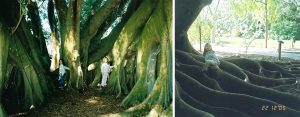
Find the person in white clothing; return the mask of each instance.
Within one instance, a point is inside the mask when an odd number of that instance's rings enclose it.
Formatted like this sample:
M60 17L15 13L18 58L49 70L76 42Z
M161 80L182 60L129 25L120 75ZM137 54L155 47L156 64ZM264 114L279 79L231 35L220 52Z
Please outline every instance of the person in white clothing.
M59 88L62 89L63 89L64 85L64 79L65 81L64 76L66 72L66 70L70 70L71 69L63 65L63 63L61 59L59 62L60 66L59 67L59 79L58 80L59 84Z
M103 62L101 66L102 79L101 84L100 86L105 87L107 84L107 80L109 76L110 69L114 67L109 65L111 64L109 64L107 58L104 58Z

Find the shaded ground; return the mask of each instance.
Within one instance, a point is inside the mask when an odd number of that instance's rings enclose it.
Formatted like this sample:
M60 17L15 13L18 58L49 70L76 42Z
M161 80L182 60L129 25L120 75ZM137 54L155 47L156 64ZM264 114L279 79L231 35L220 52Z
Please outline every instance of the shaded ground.
M76 92L70 92L65 90L54 93L57 95L53 96L45 106L30 113L24 116L37 117L75 117L93 117L107 114L112 113L116 113L121 112L125 110L125 108L123 107L118 106L124 97L116 99L114 96L110 95L102 95L101 96L100 91L98 87L97 90L88 90L83 93L85 94L81 94Z

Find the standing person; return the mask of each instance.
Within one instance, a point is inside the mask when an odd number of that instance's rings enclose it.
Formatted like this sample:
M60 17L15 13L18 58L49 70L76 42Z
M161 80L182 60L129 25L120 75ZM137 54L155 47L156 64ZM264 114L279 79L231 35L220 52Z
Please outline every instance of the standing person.
M110 69L114 67L109 65L111 64L109 64L107 58L104 58L103 62L101 66L102 79L101 84L100 86L105 87L107 84L107 80L109 76Z
M210 44L208 43L206 43L204 47L204 50L203 55L205 59L205 65L203 71L206 71L207 70L209 66L217 66L217 68L220 64L220 62L218 58L215 54L215 53L212 48Z
M63 65L63 61L61 59L59 62L60 66L59 64L59 79L58 80L59 84L59 88L62 89L64 88L64 79L65 81L64 76L66 72L66 70L70 70L71 69Z

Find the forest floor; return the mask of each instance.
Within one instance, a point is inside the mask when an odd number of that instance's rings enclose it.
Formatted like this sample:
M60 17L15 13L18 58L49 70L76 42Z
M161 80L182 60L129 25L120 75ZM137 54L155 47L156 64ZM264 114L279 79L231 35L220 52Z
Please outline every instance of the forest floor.
M126 108L122 107L119 106L124 97L118 98L112 95L101 94L100 92L100 88L95 88L97 89L93 89L85 90L83 94L78 93L76 92L72 92L65 90L58 90L58 92L52 97L51 97L46 105L34 111L29 113L24 116L35 117L92 117L110 114L112 113L116 113L125 111Z

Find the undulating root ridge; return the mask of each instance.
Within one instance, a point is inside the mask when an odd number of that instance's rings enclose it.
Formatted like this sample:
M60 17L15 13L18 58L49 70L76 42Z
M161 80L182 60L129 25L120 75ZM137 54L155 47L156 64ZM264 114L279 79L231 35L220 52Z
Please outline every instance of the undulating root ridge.
M245 117L250 116L286 117L298 117L300 114L300 97L292 93L296 93L300 90L300 84L296 83L299 78L293 76L293 71L288 71L287 65L285 69L279 64L272 63L265 61L254 61L246 59L239 59L221 60L221 64L220 67L211 67L206 71L202 71L203 65L203 58L201 54L194 54L179 50L176 50L176 70L175 74L176 82L176 115L183 115L189 113L195 115L199 115L207 117L214 116L220 117L237 116ZM269 77L260 71L258 69L264 69L272 72L276 72L283 75L280 77ZM249 78L249 82L244 81L245 78ZM287 89L294 91L285 92ZM268 69L271 65L273 69ZM252 69L253 65L257 68ZM266 105L268 109L265 109ZM181 110L178 113L177 110Z

